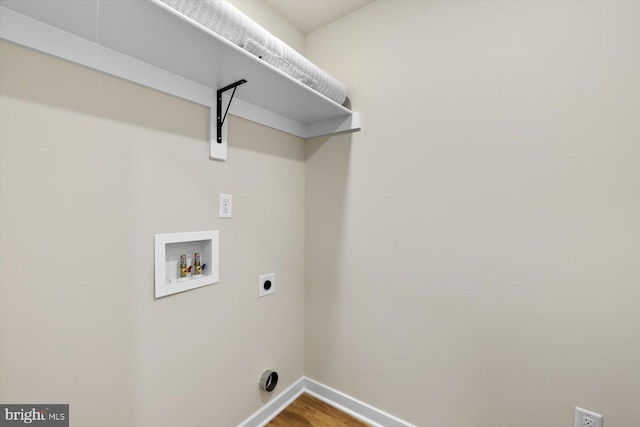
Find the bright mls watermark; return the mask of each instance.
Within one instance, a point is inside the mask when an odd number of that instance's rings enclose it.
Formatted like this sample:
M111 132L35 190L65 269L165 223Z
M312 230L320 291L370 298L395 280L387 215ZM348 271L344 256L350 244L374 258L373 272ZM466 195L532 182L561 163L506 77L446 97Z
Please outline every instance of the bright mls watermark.
M40 427L69 427L69 404L63 404L38 405L31 404L0 404L0 427L11 427L29 425Z

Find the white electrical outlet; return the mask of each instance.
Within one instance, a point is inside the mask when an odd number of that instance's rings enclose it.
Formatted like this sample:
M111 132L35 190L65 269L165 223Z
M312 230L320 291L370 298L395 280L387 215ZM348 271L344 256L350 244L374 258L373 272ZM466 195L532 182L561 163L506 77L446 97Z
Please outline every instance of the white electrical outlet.
M232 194L227 194L219 193L219 218L232 218Z
M602 415L577 407L575 409L575 422L574 427L602 427L603 419Z
M259 297L262 297L273 294L275 291L275 276L274 272L269 274L259 276Z

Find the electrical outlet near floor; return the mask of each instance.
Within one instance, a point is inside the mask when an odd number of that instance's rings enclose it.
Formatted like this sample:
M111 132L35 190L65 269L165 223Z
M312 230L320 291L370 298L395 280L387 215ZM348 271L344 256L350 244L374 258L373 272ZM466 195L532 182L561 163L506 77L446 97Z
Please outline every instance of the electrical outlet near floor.
M269 274L259 276L259 297L262 297L273 294L275 291L275 276L274 272Z
M602 423L603 419L602 415L577 407L575 409L575 420L574 427L602 427Z
M219 193L219 218L232 218L232 194L227 194Z

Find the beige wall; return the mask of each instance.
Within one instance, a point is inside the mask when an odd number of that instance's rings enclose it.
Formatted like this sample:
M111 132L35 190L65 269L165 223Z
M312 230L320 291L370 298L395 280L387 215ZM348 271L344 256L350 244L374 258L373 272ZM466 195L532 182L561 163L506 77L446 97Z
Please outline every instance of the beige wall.
M420 426L459 427L572 426L574 405L604 413L606 427L636 426L640 387L640 2L514 2L378 1L307 36L305 50L309 58L347 84L354 109L363 112L363 132L307 143L305 374Z
M263 369L277 369L281 375L281 390L303 375L304 225L304 145L300 139L231 116L228 162L208 160L208 113L204 107L8 43L0 43L0 231L1 237L0 316L0 400L4 403L71 403L71 426L137 426L141 427L210 426L226 427L238 424L270 399L257 388ZM157 233L209 230L220 230L220 283L154 301L153 235ZM257 275L271 272L277 275L277 294L258 300ZM220 191L234 194L234 219L217 219L217 196Z

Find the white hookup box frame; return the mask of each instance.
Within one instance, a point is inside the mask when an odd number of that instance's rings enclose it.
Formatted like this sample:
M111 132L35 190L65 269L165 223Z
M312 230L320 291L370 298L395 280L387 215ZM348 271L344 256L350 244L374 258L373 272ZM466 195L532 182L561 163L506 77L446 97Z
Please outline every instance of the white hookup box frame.
M160 234L155 234L155 299L173 294L217 283L219 279L219 231L214 231ZM201 275L195 275L193 269L186 278L180 278L180 255L186 255L187 261L187 266L192 266L195 252L200 254L201 264L205 265Z

